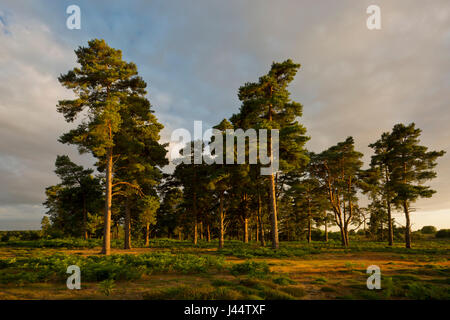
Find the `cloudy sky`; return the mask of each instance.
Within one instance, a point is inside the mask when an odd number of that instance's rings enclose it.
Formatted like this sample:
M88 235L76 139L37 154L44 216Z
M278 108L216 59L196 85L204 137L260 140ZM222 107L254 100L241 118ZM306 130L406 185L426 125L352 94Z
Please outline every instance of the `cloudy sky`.
M448 0L425 1L421 0L285 1L240 0L224 1L75 1L1 0L0 5L0 230L37 228L45 210L42 206L45 187L58 182L53 172L56 154L68 154L77 162L90 166L93 162L89 157L78 155L75 147L58 144L57 138L71 127L56 110L57 101L72 95L57 82L57 76L75 67L74 49L93 38L104 38L110 46L123 50L125 59L136 63L140 73L149 85L149 97L159 119L165 126L162 136L164 141L169 141L171 130L182 127L193 130L193 120L202 120L205 129L238 111L237 89L246 82L254 81L268 70L272 62L290 58L303 65L291 87L292 97L304 105L303 121L311 138L307 148L318 152L350 136L355 138L357 150L365 153L365 162L369 162L371 153L368 145L398 122L414 122L423 130L422 143L433 149L450 151L450 58L450 6ZM413 230L428 224L450 229L450 153L439 161L437 178L431 184L438 192L433 198L417 202L413 220ZM368 30L366 26L366 7L375 3L381 7L382 30ZM66 8L73 3L81 7L81 30L69 30L66 26ZM399 212L395 217L402 224L402 216Z

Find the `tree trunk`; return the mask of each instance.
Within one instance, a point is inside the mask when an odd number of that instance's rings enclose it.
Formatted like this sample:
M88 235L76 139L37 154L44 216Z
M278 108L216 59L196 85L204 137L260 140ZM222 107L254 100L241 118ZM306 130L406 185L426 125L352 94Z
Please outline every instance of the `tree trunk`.
M405 232L405 240L406 248L411 248L411 238L410 219L410 215L407 201L404 201L403 204L406 221Z
M199 222L200 230L200 240L203 240L204 238L203 222L201 221Z
M308 234L307 238L308 244L311 243L311 208L310 199L308 199Z
M277 249L279 249L278 225L277 220L277 208L275 192L275 184L273 172L270 176L270 207L271 211L272 227L272 248L276 250Z
M104 223L104 227L103 246L101 254L110 255L111 233L111 215L112 193L112 168L113 164L112 155L112 150L111 148L107 150L106 163L106 176L105 204Z
M383 238L383 222L381 219L380 226L380 231L381 229L380 234L381 239L379 240L383 241L384 236Z
M207 241L209 242L211 241L210 226L208 222L207 227Z
M390 194L388 185L389 181L389 174L387 166L386 166L385 170L386 190L386 204L388 216L388 242L391 247L393 244L393 232L392 219L390 198Z
M180 242L182 239L182 235L181 230L178 231L178 236Z
M328 242L328 229L327 222L325 219L325 242Z
M194 244L196 245L198 242L198 222L197 211L196 194L194 191L193 197L193 201L194 217L195 221L194 222Z
M340 225L341 240L342 246L346 247L346 240L344 228L341 226Z
M198 242L198 223L196 219L195 218L194 229L194 239L193 241L195 246Z
M219 249L223 249L224 245L224 221L223 202L223 194L221 194L219 200L219 206L220 224L219 245Z
M262 218L261 214L262 210L261 196L262 195L258 194L258 220L259 224L260 238L261 246L265 247L265 238L263 225Z
M248 243L248 217L244 217L244 231L243 229L244 237L244 243Z
M124 234L124 249L131 249L131 221L130 202L129 197L126 198L125 209L125 215Z
M256 225L255 232L256 230L255 237L256 243L260 242L259 241L259 219L257 214L256 219Z
M393 244L393 228L392 221L391 206L389 201L387 201L388 221L388 242L389 246L392 246Z
M145 240L145 245L146 247L149 246L149 225L151 224L147 223L146 224Z
M86 200L86 196L87 195L83 194L83 236L84 240L87 240L88 238L87 221L87 209Z
M272 172L270 176L270 205L272 224L272 249L278 249L279 247L278 225L277 222L277 209L275 184L274 173ZM271 162L271 166L273 166L272 138L270 134L268 141L268 153ZM268 118L270 124L272 121L272 105L269 105ZM273 89L274 88L270 87L270 96L272 96Z

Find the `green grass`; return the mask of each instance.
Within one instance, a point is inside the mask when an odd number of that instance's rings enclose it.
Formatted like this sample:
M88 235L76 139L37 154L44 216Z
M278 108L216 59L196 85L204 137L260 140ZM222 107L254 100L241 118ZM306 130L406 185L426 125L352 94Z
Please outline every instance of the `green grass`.
M194 273L198 274L205 273L209 271L221 271L225 266L225 262L223 258L219 256L200 256L189 254L149 253L148 254L132 255L90 256L86 257L64 254L55 254L51 256L39 256L27 258L14 259L4 259L0 260L0 283L9 283L20 280L25 283L30 282L36 282L57 281L67 278L66 270L69 265L76 265L80 267L82 273L83 281L102 281L107 279L122 280L131 280L140 279L143 274L162 273L173 273L190 274Z

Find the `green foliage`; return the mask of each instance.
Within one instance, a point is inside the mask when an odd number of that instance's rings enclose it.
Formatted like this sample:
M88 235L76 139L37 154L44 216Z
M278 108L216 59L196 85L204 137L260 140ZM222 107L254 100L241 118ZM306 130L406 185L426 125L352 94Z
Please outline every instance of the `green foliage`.
M141 200L142 204L142 212L140 216L140 220L143 224L154 225L156 222L156 212L158 209L160 205L159 199L157 197L153 196L146 196Z
M101 178L92 176L93 170L84 168L72 162L67 155L57 156L55 163L55 172L61 181L59 184L45 188L47 199L43 204L49 210L45 213L50 216L50 221L45 221L45 225L41 226L47 237L70 236L75 236L88 237L88 229L89 217L94 220L101 214L99 214L102 207L102 193ZM90 216L88 212L91 212Z
M25 282L32 282L61 280L67 277L66 272L68 265L78 265L82 271L82 276L84 281L101 281L110 279L117 280L133 280L140 279L143 274L164 273L178 272L179 273L204 273L213 270L222 270L224 267L224 259L220 257L185 254L155 253L153 254L129 255L93 256L85 257L72 255L58 254L50 256L40 256L29 258L25 258L6 260L0 260L0 282L7 283L20 279ZM25 274L30 274L30 276L22 276Z
M108 296L113 292L115 285L115 281L112 279L107 279L99 283L99 288L102 293L107 296Z
M420 231L422 232L420 233L427 234L435 234L437 231L436 227L432 226L424 226Z
M37 231L0 231L0 242L4 242L4 244L9 244L14 241L22 241L20 240L34 242L41 239L43 236L43 231L39 231L35 230Z
M231 274L235 275L236 276L245 274L254 277L265 277L270 273L270 269L267 263L263 262L251 261L248 260L242 263L238 263L233 265L230 270Z
M294 297L299 298L303 297L306 295L306 291L302 288L297 286L288 286L280 288L280 290Z
M316 278L313 282L319 284L323 284L328 282L328 279L324 277L318 277L320 278Z
M450 291L448 288L444 288L436 286L429 284L416 283L412 283L407 285L405 295L408 298L415 300L448 300L450 297Z
M442 229L438 231L437 230L435 237L438 238L450 238L450 229Z
M279 285L285 286L288 285L296 284L296 281L293 280L286 276L281 276L273 279L273 282Z
M184 285L170 288L153 291L149 292L144 295L144 299L149 300L236 300L243 299L243 295L239 291L229 288L220 287L216 288L209 286L188 286Z

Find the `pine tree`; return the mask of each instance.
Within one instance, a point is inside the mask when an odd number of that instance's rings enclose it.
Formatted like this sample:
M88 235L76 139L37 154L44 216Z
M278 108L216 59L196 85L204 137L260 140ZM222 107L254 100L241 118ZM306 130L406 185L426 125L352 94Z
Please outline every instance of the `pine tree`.
M57 156L55 163L55 172L62 181L57 185L46 188L46 194L47 198L43 205L49 209L47 213L50 215L54 227L64 234L76 235L77 236L81 235L85 240L89 237L88 226L88 211L97 213L99 206L99 201L102 197L101 182L98 177L93 177L93 169L86 169L79 165L73 163L67 155Z
M300 162L306 162L307 158L304 153L303 146L308 139L305 135L306 129L298 123L297 118L302 115L302 105L290 99L290 94L288 90L288 86L293 80L300 66L289 59L280 63L273 63L269 73L259 78L259 81L255 83L247 83L239 89L238 97L242 102L239 114L233 116L231 119L235 126L244 129L252 128L255 129L279 129L280 153L280 157L279 161L281 170L288 171L299 165ZM277 210L277 204L275 180L275 171L269 175L270 208L272 221L272 245L273 249L279 249L279 244ZM267 146L268 154L273 164L272 137L269 135Z
M354 150L354 141L352 137L348 137L345 141L341 142L317 155L312 155L312 170L314 175L321 183L321 184L327 191L330 204L334 213L336 225L340 228L342 245L346 247L349 245L348 228L352 221L355 215L355 208L357 201L356 195L359 188L359 177L361 173L362 162L361 159L363 154Z
M113 195L122 195L124 199L125 216L124 231L125 236L124 241L124 249L131 249L131 203L134 198L154 194L154 189L161 179L162 175L160 168L168 163L166 156L166 144L163 145L158 142L160 138L159 134L163 127L157 120L153 113L149 101L141 94L134 94L126 97L126 103L128 107L120 110L120 114L122 121L121 127L115 138L115 143L114 150L116 154L116 158L114 162L115 172L113 186ZM145 193L144 184L149 190Z
M105 201L104 232L102 254L110 254L111 213L112 195L113 165L115 138L116 134L120 131L122 123L121 110L128 107L128 96L133 95L144 96L146 84L138 74L136 65L122 60L122 52L108 46L104 40L95 39L88 42L88 47L80 47L75 51L80 67L76 67L58 78L61 84L75 93L76 99L58 101L57 111L63 114L67 122L72 122L81 114L86 116L78 127L61 136L60 142L73 144L77 145L80 152L91 152L100 162L104 163L106 180Z
M55 164L56 168L55 172L61 180L61 185L66 188L70 188L73 194L79 193L81 197L81 201L83 221L83 237L86 241L88 237L87 222L88 205L92 197L98 196L100 184L99 180L92 176L94 170L90 169L85 169L81 166L77 165L71 161L67 154L62 156L57 156Z
M401 207L404 212L406 220L405 233L405 240L406 248L411 248L411 223L410 218L411 204L420 198L430 198L436 191L427 186L423 185L426 181L436 178L437 174L433 169L437 164L437 159L445 154L445 151L429 151L426 146L419 145L420 139L421 129L415 127L414 122L408 125L400 124L395 125L389 137L389 143L388 160L392 171L390 183L391 188L395 193L395 197L391 200L397 207Z

